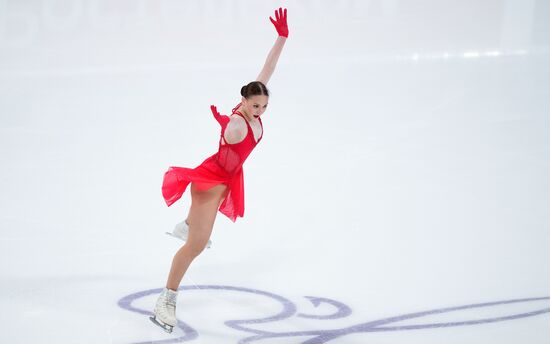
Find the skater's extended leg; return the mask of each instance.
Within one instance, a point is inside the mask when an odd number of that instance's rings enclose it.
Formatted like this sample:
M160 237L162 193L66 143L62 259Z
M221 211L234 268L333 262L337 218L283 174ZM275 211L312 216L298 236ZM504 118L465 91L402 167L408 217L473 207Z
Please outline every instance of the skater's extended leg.
M191 263L204 249L210 237L220 203L226 193L227 186L223 184L218 185L204 191L197 191L192 183L191 186L191 197L192 201L187 220L189 227L188 241L178 250L173 259L171 268L166 285L167 289L177 290L186 271Z

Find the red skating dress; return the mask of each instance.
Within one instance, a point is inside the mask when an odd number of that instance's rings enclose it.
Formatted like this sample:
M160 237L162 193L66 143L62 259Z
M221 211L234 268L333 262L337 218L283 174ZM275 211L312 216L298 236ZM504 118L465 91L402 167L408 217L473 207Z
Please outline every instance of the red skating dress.
M229 117L218 113L213 110L214 116L221 126L221 131L218 152L209 157L194 169L172 166L165 172L162 187L162 193L168 207L181 198L189 183L193 183L198 190L206 190L218 184L224 184L228 186L226 196L218 210L234 222L237 217L244 217L244 189L243 170L242 166L246 159L263 137L263 125L261 119L259 119L262 130L262 134L256 143L252 129L246 119L237 109L242 104L240 103L232 110L232 114L237 114L245 119L248 131L246 136L241 142L234 144L226 143L223 134L229 122Z

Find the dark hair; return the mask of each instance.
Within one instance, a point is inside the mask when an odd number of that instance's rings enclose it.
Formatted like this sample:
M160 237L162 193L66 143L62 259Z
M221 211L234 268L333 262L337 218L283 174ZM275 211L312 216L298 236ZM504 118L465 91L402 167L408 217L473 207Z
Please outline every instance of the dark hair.
M246 85L241 88L241 95L247 99L252 96L258 95L262 95L269 96L269 92L267 88L262 82L258 81L253 81Z

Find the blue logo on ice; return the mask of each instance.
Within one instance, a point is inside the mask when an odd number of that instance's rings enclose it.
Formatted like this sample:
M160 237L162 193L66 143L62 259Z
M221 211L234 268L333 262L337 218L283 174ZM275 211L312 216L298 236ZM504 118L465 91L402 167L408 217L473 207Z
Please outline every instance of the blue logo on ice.
M229 286L207 285L200 286L183 286L179 290L194 291L232 291L240 293L247 293L269 298L281 304L283 308L280 312L264 318L233 320L224 321L226 326L250 334L242 339L238 343L249 343L277 337L288 338L303 338L303 344L316 344L325 343L352 334L362 333L399 331L477 325L519 319L543 314L550 313L550 307L523 313L510 314L503 316L453 322L443 322L415 324L389 325L408 320L429 316L472 309L533 302L539 304L545 300L550 300L550 297L531 298L499 301L437 309L402 315L353 325L341 328L334 328L334 326L326 326L323 321L348 317L352 312L351 308L340 302L325 298L307 296L306 298L316 307L322 304L329 304L334 310L332 314L318 315L299 313L295 304L282 296L259 290ZM274 332L256 329L262 324L285 320L293 317L315 319L320 321L319 328L328 327L332 328L325 330L321 329L313 330L286 332ZM132 303L138 299L154 294L159 294L162 288L138 292L128 295L119 300L118 304L121 308L144 315L151 316L152 312L132 306ZM189 341L199 338L199 333L188 324L178 320L177 327L184 333L177 338L155 341L147 343L169 343ZM248 326L254 324L254 328Z

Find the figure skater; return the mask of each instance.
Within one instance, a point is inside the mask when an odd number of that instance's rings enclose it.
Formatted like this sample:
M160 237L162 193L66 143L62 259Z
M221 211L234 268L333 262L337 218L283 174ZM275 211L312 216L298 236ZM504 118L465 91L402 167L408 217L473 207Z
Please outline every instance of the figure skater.
M176 226L171 234L185 241L184 245L178 250L173 258L166 285L157 300L152 321L170 333L177 322L175 314L178 289L182 279L190 264L210 243L210 237L218 210L234 222L244 215L244 186L242 165L251 152L263 138L263 126L261 116L267 108L269 93L266 86L274 70L288 35L287 10L280 8L275 13L275 20L269 17L279 35L274 44L257 79L241 88L241 102L234 107L230 116L220 115L215 106L211 105L211 111L221 127L221 131L218 152L204 160L199 166L193 169L173 166L165 173L162 186L162 194L168 206L179 200L189 184L191 184L191 204L187 218Z

